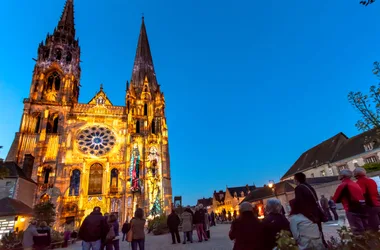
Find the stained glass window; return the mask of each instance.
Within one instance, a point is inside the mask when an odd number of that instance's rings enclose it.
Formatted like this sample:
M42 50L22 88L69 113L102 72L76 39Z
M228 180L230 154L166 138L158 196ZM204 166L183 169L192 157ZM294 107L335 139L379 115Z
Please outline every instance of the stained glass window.
M69 196L77 196L79 195L80 179L80 174L81 174L79 170L77 169L76 169L72 171L72 174L70 179L70 183Z
M102 193L102 185L103 169L102 165L98 163L94 163L90 168L89 179L89 184L88 193L89 195L100 194Z
M100 156L109 153L115 144L116 142L116 138L114 134L110 129L104 127L96 126L92 126L94 127L89 127L82 130L77 137L79 149L84 153L96 156Z

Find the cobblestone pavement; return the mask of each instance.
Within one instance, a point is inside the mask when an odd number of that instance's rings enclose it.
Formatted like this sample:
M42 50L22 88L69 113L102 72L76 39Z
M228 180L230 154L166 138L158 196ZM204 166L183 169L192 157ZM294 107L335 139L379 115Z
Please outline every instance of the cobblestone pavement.
M211 237L210 241L198 243L196 234L195 230L193 234L194 243L183 244L179 244L171 245L171 236L170 234L158 236L150 235L150 234L146 236L146 240L145 247L146 250L231 250L233 247L233 242L228 239L228 233L230 228L230 224L219 224L215 227L211 227ZM325 223L324 228L325 238L328 239L332 236L336 236L336 230L338 227L338 223ZM81 250L81 242L78 242L68 247L69 250ZM130 245L125 241L120 243L120 249L125 250L131 249ZM181 233L181 240L183 235Z

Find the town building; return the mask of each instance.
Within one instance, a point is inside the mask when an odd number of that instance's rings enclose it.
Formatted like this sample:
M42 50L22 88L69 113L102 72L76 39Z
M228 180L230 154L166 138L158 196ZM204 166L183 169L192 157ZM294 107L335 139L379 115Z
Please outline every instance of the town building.
M324 141L303 153L298 159L284 175L280 180L286 180L293 179L295 173L302 172L309 178L331 176L337 176L341 170L346 169L354 170L355 167L362 166L367 163L372 163L379 162L380 154L380 139L377 135L377 129L373 129L357 135L353 137L349 138L342 133L340 133Z
M37 183L31 179L31 171L27 171L32 169L34 157L30 155L25 155L23 170L14 162L5 162L0 158L0 168L4 168L7 169L7 175L2 179L0 179L0 238L5 234L11 231L18 231L25 230L33 213L32 209L34 205L35 195L37 187Z
M33 72L29 95L24 101L24 107L20 126L6 159L21 166L25 166L25 155L34 156L31 178L38 184L35 202L51 201L56 205L58 217L55 226L74 221L76 228L95 206L100 206L102 212L118 212L120 222L126 220L127 216L131 216L137 207L143 208L146 216L154 216L163 212L170 212L172 205L172 195L167 122L165 114L165 99L155 73L144 18L142 20L133 69L130 83L126 82L125 105L121 106L114 105L108 97L102 85L96 95L87 103L79 103L81 69L80 48L74 24L74 7L73 0L67 0L62 14L57 26L52 33L47 35L45 40L38 45L38 54Z

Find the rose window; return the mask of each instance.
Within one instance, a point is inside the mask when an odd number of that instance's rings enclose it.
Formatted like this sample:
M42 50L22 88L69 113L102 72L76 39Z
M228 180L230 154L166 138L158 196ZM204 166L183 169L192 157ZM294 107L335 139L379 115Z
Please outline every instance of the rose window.
M106 154L112 149L116 142L116 138L114 134L110 129L104 127L96 126L92 126L94 127L89 127L82 130L77 137L79 149L84 153L96 156L100 156Z

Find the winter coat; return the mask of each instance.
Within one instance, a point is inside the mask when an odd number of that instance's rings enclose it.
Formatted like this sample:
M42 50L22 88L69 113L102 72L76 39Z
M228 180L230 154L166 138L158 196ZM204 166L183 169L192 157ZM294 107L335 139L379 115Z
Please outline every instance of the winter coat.
M126 223L123 224L122 229L122 233L125 234L129 231L130 227L130 224L126 222Z
M108 231L108 226L104 218L100 212L92 212L91 214L86 217L81 226L79 232L79 236L83 241L87 242L91 242L99 240L103 238L105 238L106 234Z
M144 219L134 218L131 220L132 238L134 240L145 239L145 235L144 228L146 220Z
M178 230L178 226L180 225L180 219L177 214L173 212L173 213L170 214L167 219L167 224L169 228L170 231L174 231Z
M300 250L309 250L313 249L317 250L326 249L322 241L322 237L317 224L314 223L302 214L296 214L290 216L290 227L293 237L296 241L298 245Z
M40 234L48 234L45 236L34 236L33 238L35 248L36 247L45 247L50 246L51 242L51 232L49 227L43 227L41 228L37 228L37 232Z
M263 249L267 249L269 250L273 249L276 245L276 240L277 232L278 234L281 230L285 230L290 231L289 221L287 219L283 214L275 213L270 213L263 219L262 224L264 228L264 237L262 241L265 246L263 246Z
M316 200L317 195L313 187L306 183L305 183L298 185L295 189L295 196L293 209L292 213L296 214L300 213L311 220L312 221L316 223L320 222L320 216L319 209L317 204L318 200Z
M204 224L204 212L201 208L201 210L196 211L194 215L194 224Z
M259 221L257 217L251 212L243 212L237 219L232 222L231 227L229 234L229 238L232 240L235 240L233 250L263 250L263 225Z
M328 203L328 199L324 197L320 199L320 204L323 209L328 209L329 207Z
M363 206L365 202L361 187L350 179L343 179L341 184L337 187L336 191L333 197L334 202L340 203L341 202L345 210L349 212L359 213L364 213L364 208Z
M193 217L191 213L189 211L185 210L185 212L183 212L181 216L182 222L182 231L185 232L191 232L193 229Z
M379 207L380 205L378 189L376 182L372 179L365 176L358 176L357 184L360 186L364 195L366 204L369 206L374 207Z
M205 215L204 221L205 223L205 231L211 230L210 229L210 219L208 213L203 214Z

